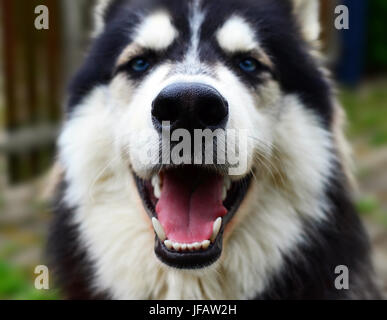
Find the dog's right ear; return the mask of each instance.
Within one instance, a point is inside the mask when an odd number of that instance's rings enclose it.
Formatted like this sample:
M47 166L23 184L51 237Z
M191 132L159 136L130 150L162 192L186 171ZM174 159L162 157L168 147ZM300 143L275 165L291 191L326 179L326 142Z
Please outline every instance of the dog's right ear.
M94 16L93 35L95 37L97 36L104 30L106 22L109 16L113 10L125 1L126 0L95 0Z
M305 40L313 42L317 40L319 36L320 32L319 11L319 0L292 0L293 8L293 12L301 29L301 31L305 39Z

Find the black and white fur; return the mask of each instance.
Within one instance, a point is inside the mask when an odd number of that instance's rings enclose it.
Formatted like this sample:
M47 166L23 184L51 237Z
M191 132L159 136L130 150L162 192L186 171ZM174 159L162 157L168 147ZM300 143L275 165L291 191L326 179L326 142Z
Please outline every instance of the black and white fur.
M57 190L54 219L49 240L49 250L58 279L66 297L74 299L342 299L378 298L378 292L374 284L368 239L353 206L348 165L348 148L342 133L342 112L335 99L331 85L320 62L316 47L319 32L317 0L188 0L105 0L97 8L96 38L84 64L72 82L66 120L58 143L61 180ZM230 115L229 128L246 128L250 137L247 153L248 170L256 169L248 194L233 219L233 229L225 236L222 257L212 266L194 271L173 269L160 262L153 253L154 233L149 219L146 215L128 167L142 177L147 177L150 168L143 166L136 153L141 146L128 145L128 139L142 129L151 127L150 114L151 102L162 88L175 81L192 81L206 83L216 88L229 102ZM139 79L123 73L114 73L115 68L144 48L157 52L157 63L146 76ZM256 77L245 76L231 64L229 55L252 50L271 72L264 70ZM349 268L349 290L336 290L334 268L343 264Z

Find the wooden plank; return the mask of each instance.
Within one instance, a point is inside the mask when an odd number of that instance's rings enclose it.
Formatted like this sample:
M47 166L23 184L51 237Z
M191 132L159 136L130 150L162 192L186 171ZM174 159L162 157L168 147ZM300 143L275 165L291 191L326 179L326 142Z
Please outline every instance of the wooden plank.
M16 43L15 19L14 10L14 1L1 0L2 18L3 42L3 47L5 82L5 101L6 105L5 114L5 126L7 131L13 130L18 127L18 117L15 93L15 88L16 84L15 79L15 65ZM15 155L9 154L7 158L7 164L9 180L11 181L15 181L19 180L20 170L20 158Z
M50 27L48 31L48 37L46 45L48 70L48 78L47 76L49 91L49 103L50 109L49 116L50 122L58 122L60 118L61 114L59 99L61 95L60 92L60 71L62 62L60 45L61 37L61 31L60 33L61 24L59 10L59 3L55 0L47 0L46 4L48 5L50 14Z
M5 117L5 124L7 130L12 129L17 127L17 120L15 100L14 91L15 79L14 81L15 59L14 61L15 53L15 33L13 7L13 2L6 0L1 0L2 17L3 43L4 68L5 78L5 100L6 104Z
M34 177L49 166L47 159L53 159L54 151L56 126L61 116L60 102L61 94L61 58L62 52L60 47L61 39L61 24L59 12L59 5L57 0L48 0L43 3L49 7L50 30L35 30L34 21L36 16L34 12L35 6L42 4L39 0L0 0L3 17L1 22L3 33L3 41L5 76L6 127L8 140L1 148L7 152L7 165L10 183L21 182ZM44 137L40 135L42 127L54 128Z

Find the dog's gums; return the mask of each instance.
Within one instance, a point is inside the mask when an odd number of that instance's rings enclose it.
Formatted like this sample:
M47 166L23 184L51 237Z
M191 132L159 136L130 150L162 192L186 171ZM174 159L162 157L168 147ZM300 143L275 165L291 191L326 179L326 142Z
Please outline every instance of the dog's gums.
M135 175L139 192L152 223L155 234L155 251L160 260L169 265L178 268L199 268L210 265L218 259L221 253L224 228L236 212L247 191L251 177L247 176L243 179L235 182L231 181L230 177L202 167L186 166L177 168L164 170L154 175L148 180L141 179Z

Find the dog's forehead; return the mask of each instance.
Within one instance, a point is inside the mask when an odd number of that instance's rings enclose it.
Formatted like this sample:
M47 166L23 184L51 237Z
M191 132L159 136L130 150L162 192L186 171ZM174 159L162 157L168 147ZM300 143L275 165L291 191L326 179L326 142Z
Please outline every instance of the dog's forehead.
M137 43L143 47L151 49L164 50L178 39L180 44L189 42L196 38L198 42L217 42L221 49L231 52L238 51L247 51L256 46L259 32L256 22L263 13L256 9L252 18L245 9L247 1L231 2L228 6L223 0L221 6L217 1L205 0L174 1L156 0L148 0L143 2L131 1L127 2L126 10L118 10L117 15L126 20L131 41Z

